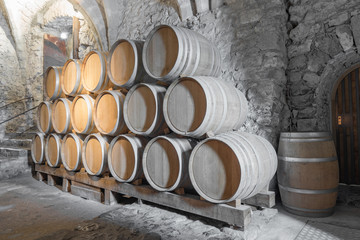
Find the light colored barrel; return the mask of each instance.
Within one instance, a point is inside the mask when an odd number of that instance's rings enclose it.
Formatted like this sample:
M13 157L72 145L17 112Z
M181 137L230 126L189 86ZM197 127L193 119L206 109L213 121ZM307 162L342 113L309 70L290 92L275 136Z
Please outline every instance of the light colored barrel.
M44 163L45 157L44 158L45 140L45 134L43 133L36 133L34 137L32 138L31 149L31 155L32 159L35 164L40 164Z
M61 84L62 91L67 95L71 96L75 96L78 94L82 94L86 93L86 91L83 87L81 76L81 73L82 61L78 59L70 59L63 65Z
M159 80L170 82L176 79L180 76L219 76L221 71L221 58L218 49L210 42L200 34L191 30L179 27L164 25L160 25L151 31L145 42L143 52L143 62L146 72L152 77Z
M151 140L145 147L143 155L143 169L145 177L151 186L158 191L172 191L180 187L188 188L192 188L189 178L188 171L188 163L191 151L195 144L192 140L185 138L181 138L170 135L165 136L159 136Z
M251 197L264 190L268 190L267 188L270 181L276 172L277 164L276 152L270 143L260 136L242 132L228 132L204 140L195 147L190 157L189 168L189 173L191 181L196 191L205 199L214 203L223 203L232 201L236 199L246 199Z
M52 112L51 116L52 120L52 124L55 131L60 134L65 134L71 131L72 130L71 117L70 110L72 102L68 99L64 98L58 98L54 103L52 108Z
M95 124L93 120L94 104L95 101L91 96L84 94L75 97L71 106L71 122L74 129L77 133L82 134L86 134L93 133L98 131L95 126Z
M61 143L62 141L59 135L53 133L49 135L48 135L46 139L45 146L45 158L47 162L50 167L59 167L61 163Z
M95 133L87 136L84 141L82 149L82 162L85 169L88 174L98 176L108 171L108 165L107 161L108 153L108 149L110 141L111 141L109 137L103 136L99 133Z
M280 135L278 154L279 163L277 176L282 203L286 210L292 213L303 216L312 217L326 217L333 213L337 198L339 177L339 170L336 149L330 133L326 132L285 132Z
M46 72L45 72L43 85L44 87L44 94L45 98L51 101L61 97L65 97L65 96L62 91L61 84L61 79L62 67L58 67L52 66L48 68L47 68Z
M99 131L103 134L114 136L119 134L128 132L128 129L124 121L123 110L123 104L126 96L119 91L111 90L105 90L98 95L95 101L94 108L94 121L96 126Z
M120 135L113 139L110 144L108 152L108 163L109 169L113 177L120 182L131 182L140 178L143 176L142 163L143 150L148 141L149 140L143 137L130 134Z
M64 136L61 146L61 156L62 162L66 170L71 171L79 171L82 167L82 161L81 154L83 143L83 141L84 137L82 136L77 135L73 133L68 133L68 134Z
M107 65L106 61L107 55L105 52L95 51L91 51L84 58L81 70L81 76L83 85L85 89L92 93L99 93L104 90L111 88L113 85L111 81L109 81L107 74Z
M137 134L147 136L156 136L163 133L167 126L164 119L162 106L163 104L163 99L167 88L158 85L141 83L136 85L130 89L126 96L124 104L124 119L126 124L131 131Z
M142 81L146 73L143 67L142 59L142 55L143 41L137 41L124 39L120 39L113 44L110 51L109 56L108 66L107 67L108 75L113 84L116 86L128 89L134 85Z
M199 138L203 137L207 133L217 134L240 128L245 121L247 116L248 110L247 100L242 92L234 87L231 83L212 77L184 77L172 83L167 90L164 100L163 112L167 124L171 130L178 134L191 137Z
M52 105L50 102L44 101L39 104L37 111L37 118L36 120L38 129L42 132L44 133L48 133L52 131L53 131L52 119L51 115L52 111Z

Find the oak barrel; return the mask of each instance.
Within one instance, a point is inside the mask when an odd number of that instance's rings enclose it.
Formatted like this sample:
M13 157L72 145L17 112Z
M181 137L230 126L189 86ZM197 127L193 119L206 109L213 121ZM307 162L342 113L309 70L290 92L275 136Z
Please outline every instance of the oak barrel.
M142 50L144 42L125 39L120 39L113 44L110 51L107 66L108 75L113 84L116 86L128 89L143 80L145 73L142 61Z
M32 139L31 148L31 155L32 159L35 164L40 164L44 163L45 158L44 157L45 139L45 134L43 133L35 133L35 135Z
M44 76L44 80L43 84L44 88L44 94L45 98L51 101L56 99L57 98L62 97L66 97L65 96L62 91L61 84L61 79L62 67L49 66L47 69Z
M72 130L71 117L70 110L72 102L68 99L64 98L58 98L54 103L52 109L52 113L51 115L53 127L55 131L59 134L65 134L71 131Z
M82 136L77 135L73 133L68 133L68 134L64 136L61 146L61 156L62 162L66 170L71 171L79 171L82 167L81 153L83 144L84 137Z
M47 162L50 167L59 167L61 163L61 143L62 141L59 135L52 133L47 136L45 144L45 158Z
M64 65L62 71L62 78L61 85L63 92L67 95L72 96L76 96L77 94L86 93L86 91L83 87L81 76L81 73L82 61L78 59L69 59Z
M192 184L200 196L209 201L215 203L223 203L232 201L236 199L246 199L251 197L262 191L267 191L268 185L275 173L277 168L277 159L275 150L267 140L259 136L253 134L236 131L232 132L224 133L214 137L208 138L196 145L191 154L189 162L189 173Z
M142 163L145 177L151 186L158 191L172 191L180 187L187 188L192 188L189 178L188 169L188 163L191 152L195 144L191 139L178 137L170 135L159 136L151 140L146 146L144 150Z
M212 132L213 134L217 134L240 128L245 121L247 116L248 110L247 100L242 92L236 88L230 83L217 78L200 76L198 77L184 77L177 80L170 85L165 95L163 109L165 119L167 124L171 130L178 134L191 137L200 138L204 137L206 133Z
M126 124L130 130L136 134L147 136L156 136L164 133L164 131L167 127L164 119L163 112L163 99L166 91L165 87L152 84L141 83L136 85L130 89L126 96L124 104L124 119Z
M298 215L310 217L326 217L333 213L337 198L339 177L339 172L336 149L330 132L285 132L280 135L278 154L279 163L277 176L282 203L285 209L290 212Z
M107 62L106 64L107 55L105 52L95 51L91 51L84 58L81 70L81 76L83 85L85 89L92 93L99 93L104 90L111 88L113 85L111 81L109 81L107 74Z
M108 171L108 165L107 161L109 144L111 140L107 136L103 136L98 133L94 133L87 136L84 141L82 149L82 162L85 169L88 174L93 175L99 176Z
M213 43L210 42L204 37L198 33L188 29L166 25L160 25L153 29L149 34L145 42L143 52L143 62L146 72L153 78L167 82L171 82L181 76L219 76L221 69L221 58L218 50Z
M71 106L71 122L74 129L77 133L82 134L86 134L93 133L98 131L95 126L95 124L93 120L94 104L95 101L91 96L84 94L75 97Z
M127 134L125 135L120 135L113 139L110 144L108 152L108 163L109 169L113 177L120 182L131 182L140 178L143 176L142 163L143 150L148 141L148 139L144 137L138 136L131 134Z
M125 99L125 95L119 91L111 90L105 90L98 95L95 101L94 108L94 121L96 126L99 131L103 134L114 136L119 134L128 132L128 129L125 123L123 113L123 104Z
M49 102L45 101L40 103L37 109L37 118L36 120L38 129L42 132L44 133L48 133L52 131L53 131L52 119L51 115L52 111L52 104Z

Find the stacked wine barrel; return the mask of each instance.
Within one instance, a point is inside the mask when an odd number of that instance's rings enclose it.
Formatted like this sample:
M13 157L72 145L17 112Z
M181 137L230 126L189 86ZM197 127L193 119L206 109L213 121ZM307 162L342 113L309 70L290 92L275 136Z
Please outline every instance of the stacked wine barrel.
M83 60L69 59L63 67L51 67L46 73L44 79L45 96L47 100L39 104L38 119L39 132L34 138L32 149L32 156L35 163L42 164L46 162L50 167L58 167L62 164L67 171L79 171L83 166L89 175L101 176L109 174L120 182L132 182L141 178L158 191L173 191L179 188L194 189L205 199L214 203L228 202L238 198L245 199L253 196L266 188L277 168L276 154L270 143L262 137L238 131L246 120L248 105L244 94L227 81L219 78L221 71L221 61L218 49L200 34L187 29L162 24L151 31L145 42L121 39L114 43L109 53L93 51L87 54Z

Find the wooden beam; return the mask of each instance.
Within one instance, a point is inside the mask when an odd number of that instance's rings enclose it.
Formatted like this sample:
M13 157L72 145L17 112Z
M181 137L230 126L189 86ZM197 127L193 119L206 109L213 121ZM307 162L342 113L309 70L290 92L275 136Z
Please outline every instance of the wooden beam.
M80 45L79 36L80 26L80 22L78 18L74 16L73 19L73 26L72 30L73 42L73 58L75 59L79 59L79 43Z
M195 0L196 9L197 13L200 13L209 11L209 0Z
M180 17L182 21L187 19L188 18L193 16L193 13L191 4L190 0L176 0L176 1L178 8L178 12Z

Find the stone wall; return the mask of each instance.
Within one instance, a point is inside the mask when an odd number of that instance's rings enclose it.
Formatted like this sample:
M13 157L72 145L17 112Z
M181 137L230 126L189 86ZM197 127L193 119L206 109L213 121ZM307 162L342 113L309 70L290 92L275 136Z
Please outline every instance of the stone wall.
M290 0L288 9L289 15L288 27L289 33L289 40L287 44L289 62L287 73L289 89L288 94L288 100L291 111L291 130L296 131L327 131L331 130L331 95L334 87L342 74L348 69L355 64L360 63L360 58L358 51L360 48L360 8L359 1L355 0L320 0L316 1L306 0Z

